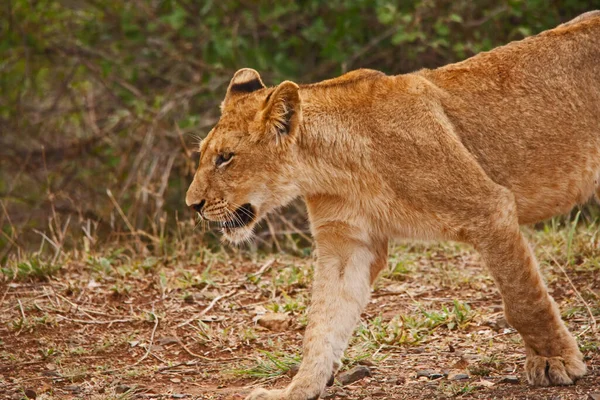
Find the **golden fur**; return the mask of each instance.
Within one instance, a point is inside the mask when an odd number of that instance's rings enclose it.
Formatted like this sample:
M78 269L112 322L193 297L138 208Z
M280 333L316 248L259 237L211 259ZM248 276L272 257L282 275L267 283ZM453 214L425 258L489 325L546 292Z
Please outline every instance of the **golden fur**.
M287 80L274 88L265 88L256 70L240 69L232 80L222 107L222 118L202 143L199 167L185 199L210 221L245 220L233 227L224 227L225 237L234 242L250 238L254 224L267 213L302 195L308 208L318 259L304 347L304 360L296 377L286 390L254 390L247 399L317 399L337 367L348 340L369 297L370 284L387 262L387 239L395 237L454 240L470 243L481 253L502 294L507 320L522 335L527 356L525 370L532 385L570 385L587 371L576 342L566 328L538 270L535 258L518 225L535 222L570 210L575 205L586 201L596 192L600 197L600 12L591 12L549 31L442 68L391 77L376 71L358 70L321 83L299 86Z

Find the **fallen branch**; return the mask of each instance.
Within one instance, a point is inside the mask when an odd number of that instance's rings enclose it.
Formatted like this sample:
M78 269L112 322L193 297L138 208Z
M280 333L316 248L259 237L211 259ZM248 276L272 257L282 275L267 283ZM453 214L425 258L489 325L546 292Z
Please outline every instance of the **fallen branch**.
M593 313L588 303L583 298L578 290L568 275L565 269L561 266L553 255L549 253L549 251L544 248L543 249L546 253L551 259L554 263L561 271L564 275L578 298L585 307L590 317L591 322L592 326L592 332L597 332L597 324Z
M213 308L218 301L224 298L228 297L232 295L237 291L233 290L225 294L215 297L207 307L200 312L189 319L177 325L177 328L180 328L198 319L204 315Z

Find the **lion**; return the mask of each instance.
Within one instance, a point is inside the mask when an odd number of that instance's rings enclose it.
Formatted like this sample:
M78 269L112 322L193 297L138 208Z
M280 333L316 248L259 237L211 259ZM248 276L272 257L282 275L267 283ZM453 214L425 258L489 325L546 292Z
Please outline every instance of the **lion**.
M200 145L199 165L185 200L204 220L220 222L224 238L234 243L250 239L255 226L266 214L301 196L306 203L317 256L309 318L305 334L301 367L287 388L280 390L255 389L246 399L317 399L332 380L348 341L370 296L370 285L387 263L388 240L392 238L439 239L470 243L480 254L501 292L506 319L522 336L526 354L525 371L530 385L571 385L587 371L576 341L568 331L538 269L536 259L519 227L567 212L600 192L600 11L594 11L548 31L444 67L395 76L372 70L360 69L320 83L301 85L286 80L275 87L266 87L255 69L241 69L233 76L221 107L221 118Z

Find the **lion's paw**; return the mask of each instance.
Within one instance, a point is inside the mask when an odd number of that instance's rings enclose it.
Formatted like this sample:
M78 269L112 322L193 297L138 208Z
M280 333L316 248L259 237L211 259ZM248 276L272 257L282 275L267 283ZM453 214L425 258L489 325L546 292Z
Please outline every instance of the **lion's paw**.
M529 355L526 361L525 368L528 381L531 385L538 386L567 385L571 385L579 378L583 376L586 372L586 366L579 356L575 356L567 358L559 357L546 357L535 355Z
M284 400L283 391L281 390L268 390L259 388L252 391L244 400Z
M260 388L253 390L246 398L245 400L284 400L285 398L283 394L283 390L268 390Z
M317 395L311 396L304 391L300 390L290 390L290 388L287 390L268 390L260 388L253 391L247 396L245 400L316 400L321 396Z

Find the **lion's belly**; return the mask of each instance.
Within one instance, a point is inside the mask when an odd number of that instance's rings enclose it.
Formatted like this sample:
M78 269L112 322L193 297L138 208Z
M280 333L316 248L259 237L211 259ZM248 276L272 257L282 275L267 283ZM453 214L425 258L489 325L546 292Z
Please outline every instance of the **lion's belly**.
M560 131L560 135L551 136L546 140L542 134L529 143L525 140L517 141L519 149L515 150L510 144L500 142L496 148L498 152L490 156L476 147L476 143L471 143L471 149L490 178L496 182L510 189L514 194L518 209L519 221L524 224L537 222L559 214L568 213L575 205L584 203L592 197L599 186L600 176L600 120L597 121L598 129L594 132L588 127L587 131L567 130Z
M465 146L474 156L491 179L513 191L518 205L519 218L522 223L533 223L569 211L574 206L585 202L592 197L597 187L600 173L600 83L597 88L571 90L572 94L565 94L551 102L543 96L535 93L529 96L496 98L487 108L484 101L478 108L479 114L471 113L459 105L461 113L452 115L457 109L451 106L447 109L450 119L454 122L456 132Z

